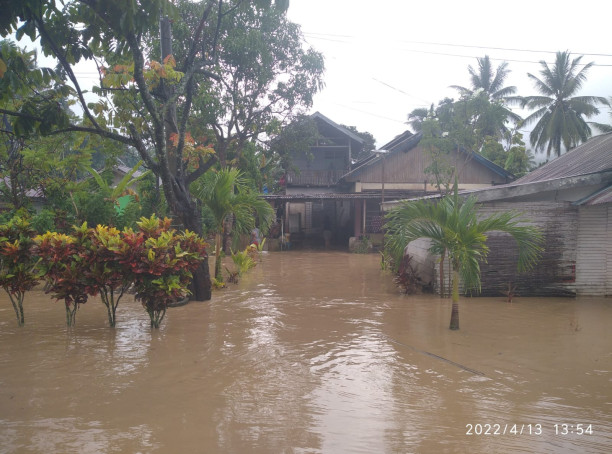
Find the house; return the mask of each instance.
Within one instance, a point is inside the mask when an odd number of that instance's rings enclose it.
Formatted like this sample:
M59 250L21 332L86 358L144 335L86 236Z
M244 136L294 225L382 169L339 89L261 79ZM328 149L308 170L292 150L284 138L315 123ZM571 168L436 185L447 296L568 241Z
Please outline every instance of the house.
M515 210L521 212L533 224L541 227L545 240L544 253L537 267L528 273L519 274L516 270L516 249L505 234L493 234L489 236L490 253L487 263L482 263L482 295L499 295L509 284L515 286L519 295L527 296L574 295L612 295L612 133L594 137L583 144L544 165L512 183L478 190L464 191L463 195L473 194L481 204L480 214L485 215L499 211ZM426 255L427 245L421 241L409 246L408 253L413 254L425 277L436 280L435 263ZM387 203L385 209L391 208L395 203Z
M355 206L356 214L355 235L377 233L380 228L381 203L386 201L426 196L439 193L434 176L426 171L432 163L433 157L422 144L422 133L414 134L407 130L385 145L373 155L356 164L352 170L341 178L339 182L348 191L355 194L375 195L374 198L363 198L361 207ZM478 189L508 183L514 179L512 174L478 154L459 149L451 151L446 157L448 165L453 169L460 189Z
M325 226L333 233L332 240L333 244L346 246L353 231L354 195L346 192L338 183L341 177L351 170L354 157L359 155L363 150L364 140L358 135L334 122L317 111L310 116L316 123L319 136L310 147L308 155L301 153L291 153L293 166L298 170L287 172L284 193L262 196L275 206L281 220L282 234L289 234L293 245L306 242L314 246L324 246L323 231Z
M332 244L346 249L350 241L365 235L381 238L382 215L381 202L430 194L438 192L431 176L424 171L431 163L431 157L420 143L423 136L406 131L364 159L355 162L355 157L361 154L364 139L318 112L311 116L316 122L320 137L310 148L309 156L293 155L293 163L300 171L287 173L285 194L263 196L275 205L283 220L283 233L289 233L294 240L315 245L323 245L323 231L327 227L332 231ZM474 189L512 182L513 176L498 166L476 154L460 150L451 153L449 158L455 170L461 189Z

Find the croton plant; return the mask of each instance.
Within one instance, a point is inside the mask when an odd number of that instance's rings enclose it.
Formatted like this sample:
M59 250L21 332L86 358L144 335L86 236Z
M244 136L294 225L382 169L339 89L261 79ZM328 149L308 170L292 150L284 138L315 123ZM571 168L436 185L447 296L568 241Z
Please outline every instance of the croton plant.
M115 326L117 306L128 288L133 286L136 299L140 301L150 317L152 327L158 328L164 317L168 305L188 297L192 273L206 257L206 243L202 238L190 231L178 232L172 228L170 219L141 218L136 230L128 229L121 231L115 228L100 225L91 229L85 224L74 227L71 235L51 231L35 237L26 220L16 219L0 227L0 285L10 294L19 324L23 325L23 300L25 292L30 289L42 278L47 282L46 291L65 303L67 324L73 327L78 307L88 301L89 296L99 295L106 307L110 326Z

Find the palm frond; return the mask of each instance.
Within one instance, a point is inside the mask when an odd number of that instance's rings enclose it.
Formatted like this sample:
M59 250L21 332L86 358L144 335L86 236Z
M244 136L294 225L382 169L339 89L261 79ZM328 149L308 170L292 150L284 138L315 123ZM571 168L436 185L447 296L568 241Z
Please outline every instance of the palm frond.
M440 254L444 251L448 251L453 267L460 275L465 289L480 291L480 263L486 261L489 251L486 241L488 232L497 231L508 233L515 239L519 249L518 268L522 271L534 266L542 251L542 235L536 227L518 223L525 223L520 214L513 212L503 212L494 214L484 219L478 219L477 199L471 196L464 199L459 196L456 181L452 192L437 202L418 200L403 203L387 214L386 235L386 245L394 260L401 259L407 244L419 238L428 238L433 243L429 251Z

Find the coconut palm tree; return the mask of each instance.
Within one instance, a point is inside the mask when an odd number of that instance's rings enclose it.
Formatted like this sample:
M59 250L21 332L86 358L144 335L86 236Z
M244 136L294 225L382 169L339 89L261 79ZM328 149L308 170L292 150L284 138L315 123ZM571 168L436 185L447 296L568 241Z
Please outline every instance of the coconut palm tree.
M408 115L407 122L411 127L414 133L422 132L422 125L431 113L432 118L434 114L432 105L430 109L424 108L416 108L411 111Z
M465 291L472 290L481 291L480 262L486 260L489 250L486 244L486 233L493 231L505 232L511 235L518 245L518 270L523 271L534 266L542 250L542 236L539 230L532 226L518 225L521 221L519 213L511 212L496 213L485 219L477 219L477 199L471 196L465 200L458 195L457 183L455 182L453 193L446 196L436 203L423 200L405 202L387 214L386 235L385 243L389 253L397 264L401 258L408 243L419 238L427 238L431 240L430 252L439 255L447 251L452 267L452 307L450 329L454 330L459 329L459 281L463 283Z
M610 117L610 124L594 122L590 122L588 123L594 126L594 127L603 133L608 133L612 132L612 96L611 96L607 98L605 104L609 107L611 108L608 113Z
M471 77L472 90L467 88L455 85L450 87L459 91L462 96L472 96L479 90L485 92L490 100L495 101L503 101L516 93L517 89L515 86L504 87L505 81L511 71L508 68L508 63L503 61L494 72L489 56L486 55L482 58L477 58L478 66L477 70L470 65L467 67Z
M539 78L532 74L528 73L529 78L534 82L536 89L541 95L522 98L522 107L536 110L524 120L527 126L538 120L530 135L530 141L537 151L546 151L548 157L553 151L557 156L561 156L562 146L568 150L587 140L592 134L591 129L585 119L600 113L596 106L599 103L606 103L605 98L593 96L575 96L581 89L586 79L586 74L593 64L592 62L579 69L582 56L571 59L569 52L557 52L555 62L551 67L544 61L540 62L542 67Z
M216 249L215 254L215 280L223 282L220 257L225 221L228 216L233 216L233 231L237 233L249 233L256 225L256 220L264 234L274 220L275 213L272 207L251 190L246 179L238 169L223 169L216 172L210 170L192 185L192 192L209 210L214 220Z
M507 62L503 62L494 70L489 56L485 54L484 58L477 58L478 64L477 70L468 65L471 81L471 88L454 85L450 87L460 92L463 103L470 102L476 110L473 121L476 128L482 131L484 135L490 135L498 140L505 139L509 140L510 132L506 125L510 121L518 124L523 119L506 106L509 104L518 103L518 98L514 96L517 91L516 86L503 86L510 72Z

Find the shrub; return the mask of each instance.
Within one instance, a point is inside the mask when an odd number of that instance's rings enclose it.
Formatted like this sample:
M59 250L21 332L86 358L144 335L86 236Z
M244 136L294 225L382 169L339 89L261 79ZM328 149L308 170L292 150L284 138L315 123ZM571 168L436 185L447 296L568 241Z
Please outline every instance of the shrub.
M8 294L16 314L18 325L23 326L25 322L23 304L25 293L38 283L38 275L36 270L37 258L33 253L34 237L35 233L27 219L16 217L0 227L0 285Z
M134 284L137 299L141 301L150 318L152 328L159 328L167 309L168 305L184 298L189 294L188 287L191 281L192 273L206 256L206 244L204 240L193 232L187 231L178 235L170 226L170 220L166 218L161 220L153 216L149 218L142 218L138 224L138 231L128 230L123 231L123 243L119 252L120 261L125 267L127 275Z
M41 271L48 285L47 293L51 293L56 300L63 300L65 305L67 326L74 326L76 319L76 313L80 305L87 302L88 295L91 291L85 278L85 274L89 265L88 255L83 237L77 237L55 232L48 232L35 238L37 245L37 253L41 256L40 267Z

